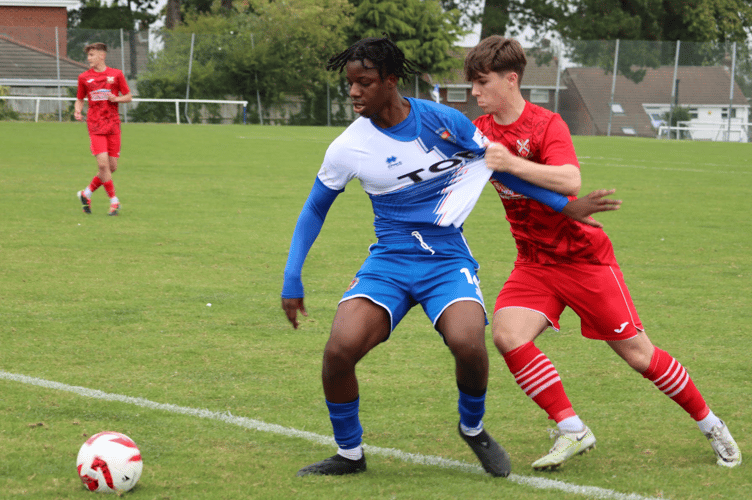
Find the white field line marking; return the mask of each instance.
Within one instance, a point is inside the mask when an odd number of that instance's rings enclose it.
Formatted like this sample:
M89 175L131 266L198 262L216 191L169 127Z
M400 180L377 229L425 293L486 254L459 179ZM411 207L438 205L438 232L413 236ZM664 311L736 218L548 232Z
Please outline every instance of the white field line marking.
M248 429L276 434L288 437L299 438L321 445L336 446L333 438L248 418L234 416L227 412L216 412L205 409L199 409L155 402L141 398L103 392L98 390L75 386L33 377L11 373L0 370L0 379L4 379L45 388L69 392L82 396L100 400L121 402L154 410L160 410L195 417L216 420ZM558 490L567 493L582 495L591 498L602 500L660 500L652 497L645 497L635 494L626 494L598 487L575 485L556 480L512 474L506 480L519 484L538 489ZM463 471L471 473L484 474L483 470L480 466L436 456L409 453L395 449L364 445L369 454L395 458L407 462Z
M580 165L595 165L604 167L627 168L683 172L716 174L747 175L752 174L750 171L718 170L714 168L709 169L703 168L677 167L662 167L650 164L644 165L636 165L641 161L632 159L628 160L617 158L593 157L578 157ZM699 164L704 167L726 167L729 165L711 164ZM678 163L678 165L692 165L689 163ZM632 163L612 163L615 162L623 162L628 161ZM647 164L648 160L641 160Z

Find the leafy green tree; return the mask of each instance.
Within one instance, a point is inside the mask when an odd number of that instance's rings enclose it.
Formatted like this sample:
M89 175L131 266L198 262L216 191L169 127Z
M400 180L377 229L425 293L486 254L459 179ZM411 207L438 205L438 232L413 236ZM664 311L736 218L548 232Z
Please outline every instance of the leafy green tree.
M752 4L747 0L698 0L690 2L682 0L570 0L509 0L514 22L518 26L531 26L541 37L552 30L565 38L581 40L611 40L615 39L685 41L744 41L752 25Z
M380 37L386 34L402 49L406 57L414 62L423 73L443 74L458 66L460 62L451 54L451 50L466 32L460 27L459 19L461 14L458 10L444 11L437 0L353 0L356 6L350 39L351 43L365 37Z
M590 65L597 64L609 71L613 68L614 44L602 44L600 40L642 40L642 44L623 44L620 50L618 71L638 83L644 75L644 71L634 67L656 67L663 64L673 64L676 44L667 42L701 42L682 47L680 64L687 65L713 64L718 62L726 55L723 42L744 41L752 30L752 3L748 0L700 0L689 2L685 0L632 0L628 2L620 0L509 0L513 27L531 26L539 40L553 31L570 42L568 56L577 63Z
M664 113L663 119L666 123L670 123L670 127L677 127L680 122L687 122L691 120L691 114L689 108L683 107L675 107L669 112ZM686 139L691 138L689 131L685 130L671 130L671 137L674 138Z
M349 25L352 8L346 0L290 0L286 2L256 0L243 6L232 16L223 15L220 4L215 3L209 13L186 10L184 22L165 34L164 50L151 61L149 72L139 79L138 87L141 94L153 97L185 97L192 34L196 33L190 81L190 96L196 98L222 98L232 96L256 103L257 91L264 108L279 102L287 92L310 96L320 94L330 76L326 72L324 63L332 55L345 47L344 31ZM168 116L175 113L162 106L153 105L143 108L143 120L162 113Z
M473 30L476 25L480 23L483 16L484 4L483 0L440 0L440 3L445 12L456 10L460 13L460 26L465 30L469 32Z
M485 38L491 35L504 35L510 22L510 0L486 0L482 15L481 38Z
M2 99L0 102L0 120L19 120L19 114L12 109L8 100ZM10 94L10 89L6 86L0 86L0 96L6 96Z
M120 29L127 31L130 45L131 67L134 72L137 66L136 29L145 29L157 19L157 15L150 12L157 6L158 0L115 0L111 5L107 5L103 0L83 0L80 8L68 12L68 27L77 29L69 32L67 49L69 56L75 60L86 61L86 56L83 50L86 45L93 42L104 42L111 48L120 48Z

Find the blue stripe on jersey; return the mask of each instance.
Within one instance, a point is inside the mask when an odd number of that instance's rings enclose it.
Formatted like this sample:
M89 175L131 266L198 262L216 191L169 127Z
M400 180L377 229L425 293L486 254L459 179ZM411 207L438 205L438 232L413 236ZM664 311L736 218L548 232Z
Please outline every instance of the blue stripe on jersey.
M390 219L405 222L429 223L437 225L441 225L443 214L441 210L448 196L452 192L448 189L457 180L462 168L457 168L443 175L422 181L409 187L393 192L370 197L372 202L374 214L377 219Z

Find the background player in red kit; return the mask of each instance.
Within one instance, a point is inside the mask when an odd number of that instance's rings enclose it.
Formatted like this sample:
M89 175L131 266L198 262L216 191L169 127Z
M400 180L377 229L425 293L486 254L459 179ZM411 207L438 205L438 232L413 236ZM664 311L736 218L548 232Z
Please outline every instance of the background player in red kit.
M504 205L518 251L514 268L497 299L492 327L494 342L522 390L557 422L556 439L549 453L531 465L538 470L558 467L568 458L594 448L596 440L592 432L580 419L566 395L559 375L552 363L534 344L534 339L550 326L557 330L560 314L567 305L580 317L582 334L588 338L603 340L634 369L652 382L687 412L710 441L719 465L734 467L742 462L741 452L724 423L712 412L682 365L668 353L654 346L644 331L615 258L611 241L602 229L585 225L560 214L536 201L514 192L492 177L493 183ZM563 194L576 196L580 188L580 169L568 127L559 115L526 101L519 90L526 63L524 51L517 41L491 35L470 51L465 60L465 78L472 83L472 93L486 114L474 120L476 125L493 144L487 149L486 158L489 167Z
M105 61L107 50L106 44L99 42L85 46L85 50L90 69L78 76L77 98L74 108L74 116L79 122L83 120L84 97L88 100L87 124L91 145L91 150L97 161L98 172L87 188L78 192L77 196L81 202L85 213L91 213L91 195L99 186L103 185L110 199L109 215L118 215L120 204L115 192L112 175L116 171L121 145L120 121L117 104L131 102L132 95L122 71L107 67Z

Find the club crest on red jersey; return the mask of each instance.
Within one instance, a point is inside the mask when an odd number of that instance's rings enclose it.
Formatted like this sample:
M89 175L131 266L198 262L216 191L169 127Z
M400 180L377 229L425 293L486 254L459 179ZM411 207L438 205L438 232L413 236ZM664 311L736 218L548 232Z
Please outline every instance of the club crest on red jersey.
M530 144L530 139L525 139L524 141L521 139L517 139L517 148L519 155L526 158L531 155Z

